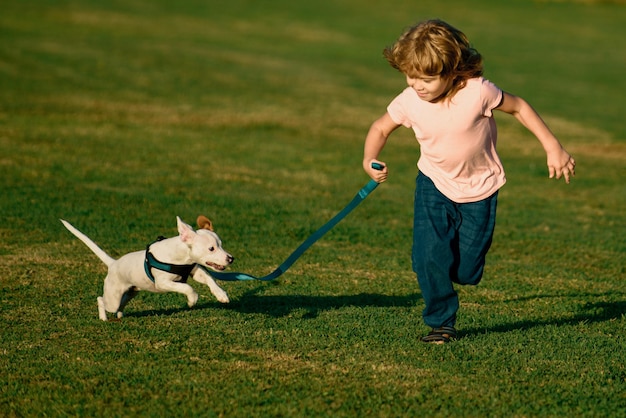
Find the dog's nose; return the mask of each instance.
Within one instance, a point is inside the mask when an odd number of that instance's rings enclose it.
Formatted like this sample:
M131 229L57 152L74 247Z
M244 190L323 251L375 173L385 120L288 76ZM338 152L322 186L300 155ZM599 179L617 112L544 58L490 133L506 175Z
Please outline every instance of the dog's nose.
M232 255L228 255L227 259L228 263L232 264L234 261L234 257Z

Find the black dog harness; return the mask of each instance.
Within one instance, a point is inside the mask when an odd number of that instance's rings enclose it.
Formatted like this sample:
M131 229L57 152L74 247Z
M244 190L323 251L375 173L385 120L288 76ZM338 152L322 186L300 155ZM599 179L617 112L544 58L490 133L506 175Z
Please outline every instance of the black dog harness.
M156 259L150 251L151 245L166 238L162 236L159 236L156 241L149 244L146 248L146 252L144 264L144 268L147 275L152 282L156 282L151 270L155 269L180 276L182 278L179 282L186 283L188 278L196 264L186 265L180 265L165 263Z

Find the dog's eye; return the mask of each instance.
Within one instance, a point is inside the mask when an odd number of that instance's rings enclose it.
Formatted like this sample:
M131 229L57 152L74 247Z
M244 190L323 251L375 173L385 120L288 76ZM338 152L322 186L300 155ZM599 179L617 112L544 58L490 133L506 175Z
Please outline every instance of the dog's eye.
M212 252L214 252L215 248L216 247L209 247L209 251Z

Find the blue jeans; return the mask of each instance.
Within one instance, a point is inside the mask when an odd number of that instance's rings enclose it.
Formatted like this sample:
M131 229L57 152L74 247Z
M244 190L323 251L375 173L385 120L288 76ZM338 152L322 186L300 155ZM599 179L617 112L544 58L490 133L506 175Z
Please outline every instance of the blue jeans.
M492 241L495 224L497 200L497 192L490 197L478 202L466 203L455 203L438 191L430 178L420 173L417 178L414 205L414 221L412 262L425 304L423 315L424 322L431 327L454 326L459 305L458 297L453 284L468 285L477 285L482 278L486 256Z

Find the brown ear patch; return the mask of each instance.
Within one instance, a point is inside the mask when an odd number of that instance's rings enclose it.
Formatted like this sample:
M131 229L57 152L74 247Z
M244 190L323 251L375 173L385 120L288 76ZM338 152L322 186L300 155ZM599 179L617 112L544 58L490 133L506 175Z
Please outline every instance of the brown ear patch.
M197 224L200 229L206 229L212 231L213 231L213 225L211 221L206 217L204 215L200 215L197 219Z

